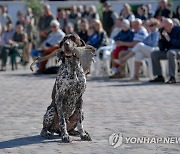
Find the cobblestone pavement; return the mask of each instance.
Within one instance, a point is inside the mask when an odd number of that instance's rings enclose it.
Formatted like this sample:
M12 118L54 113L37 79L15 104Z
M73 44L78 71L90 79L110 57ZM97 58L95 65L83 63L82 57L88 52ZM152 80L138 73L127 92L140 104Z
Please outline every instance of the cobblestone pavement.
M42 119L47 107L51 101L50 97L52 88L55 80L55 75L33 75L28 69L24 70L20 69L21 70L14 71L0 72L0 154L8 153L17 154L42 154L71 153L84 154L88 153L97 154L107 154L111 153L124 154L159 154L163 153L170 154L180 153L180 144L175 143L167 144L158 144L152 143L138 144L129 143L125 142L125 137L180 137L180 82L174 85L158 84L151 84L147 82L147 80L139 82L129 82L126 80L111 80L105 77L94 78L89 76L87 79L87 89L84 95L84 104L83 108L85 113L84 128L88 131L92 138L91 142L80 141L79 137L72 137L72 143L66 144L61 142L60 138L57 136L49 140L45 140L39 136L40 131L42 127ZM115 132L119 132L123 134L123 144L116 148L109 145L108 140L110 135Z

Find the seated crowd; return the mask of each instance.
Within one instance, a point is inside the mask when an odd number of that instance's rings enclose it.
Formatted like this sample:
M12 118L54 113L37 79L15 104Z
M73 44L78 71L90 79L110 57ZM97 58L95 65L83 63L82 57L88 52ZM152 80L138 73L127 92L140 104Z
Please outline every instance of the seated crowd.
M135 57L135 68L133 80L139 80L140 74L139 74L142 61L146 58L152 59L153 74L156 78L150 82L165 82L162 72L160 62L161 59L167 59L168 61L169 73L170 77L167 83L176 83L176 75L177 65L176 61L180 56L180 7L179 5L174 13L171 5L167 0L161 0L155 12L151 11L151 4L144 5L140 5L135 13L131 10L131 6L126 3L123 7L119 14L112 10L111 4L108 2L101 3L102 9L97 10L95 6L72 6L70 10L58 9L56 17L51 11L50 5L43 5L43 13L37 20L34 16L31 8L27 8L25 16L21 11L17 12L17 22L13 24L11 19L7 12L7 8L4 6L0 6L0 15L1 33L0 48L1 70L6 70L6 65L8 56L10 57L10 61L12 65L12 69L17 68L16 57L20 57L20 62L25 66L30 60L30 56L33 58L50 54L54 50L58 48L58 45L66 34L76 33L88 44L93 46L98 49L100 47L108 45L110 39L114 40L115 44L115 49L112 49L111 58L111 68L114 73L110 78L119 78L126 77L125 68L127 60L132 57ZM38 64L38 71L36 72L41 73L45 70L47 61ZM14 24L16 28L12 28Z
M149 16L148 14L145 15L143 10L144 6L140 6L137 11L137 15L134 16L131 10L125 12L129 12L129 16L125 15L126 19L121 18L117 19L117 26L121 28L121 31L115 36L113 38L115 41L116 47L113 51L111 56L112 66L114 73L110 78L120 78L125 77L125 64L130 57L135 57L135 68L133 80L139 80L139 72L142 62L146 57L152 60L153 75L155 76L155 79L149 82L166 82L162 75L162 71L160 63L160 60L167 59L168 61L169 74L170 78L166 83L176 83L177 61L180 57L180 26L179 22L178 11L180 14L180 6L177 7L176 15L174 15L170 7L169 9L170 4L165 0L161 0L157 9L154 15ZM125 40L124 41L122 37L129 27L130 24L133 31L132 41ZM125 4L124 7L125 10L129 10L130 8L128 4ZM123 9L122 14L125 14ZM128 34L125 35L128 37ZM119 39L116 38L119 37Z

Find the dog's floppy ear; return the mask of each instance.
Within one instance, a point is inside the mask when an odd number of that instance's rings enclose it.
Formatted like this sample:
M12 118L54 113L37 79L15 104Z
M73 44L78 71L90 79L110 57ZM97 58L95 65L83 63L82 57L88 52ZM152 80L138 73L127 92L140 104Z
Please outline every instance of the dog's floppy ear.
M86 42L85 44L84 40L80 39L81 44L81 48L82 46L86 46Z
M69 35L66 35L63 39L59 44L59 47L62 48L63 43L68 39Z
M71 39L77 44L78 47L83 46L84 46L84 44L81 40L81 39L77 33L73 33L72 35L74 39L75 40Z
M59 46L61 49L64 41L63 40L59 43Z
M66 35L60 43L59 42L59 46L61 49L64 43L67 38L67 37Z

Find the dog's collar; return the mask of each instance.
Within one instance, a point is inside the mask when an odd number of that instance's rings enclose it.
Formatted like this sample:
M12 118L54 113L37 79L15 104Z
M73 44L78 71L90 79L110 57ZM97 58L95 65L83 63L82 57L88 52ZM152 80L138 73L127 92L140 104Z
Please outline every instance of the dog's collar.
M65 56L65 58L71 58L73 56Z

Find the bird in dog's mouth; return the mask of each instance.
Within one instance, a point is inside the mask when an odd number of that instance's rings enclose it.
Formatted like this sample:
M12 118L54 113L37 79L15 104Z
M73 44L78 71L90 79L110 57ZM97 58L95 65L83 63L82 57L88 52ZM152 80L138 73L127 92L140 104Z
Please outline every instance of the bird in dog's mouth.
M50 54L46 56L42 57L36 57L36 58L32 64L31 64L30 68L33 72L33 70L32 66L37 63L40 62L42 62L49 59L50 58L55 56L60 52L64 52L64 55L69 58L73 56L80 60L80 62L83 68L85 75L87 71L88 72L89 72L91 64L94 60L94 54L96 50L95 48L89 45L87 45L81 41L80 40L82 39L77 39L71 35L66 35L64 39L60 44L61 44L59 49L55 50Z

